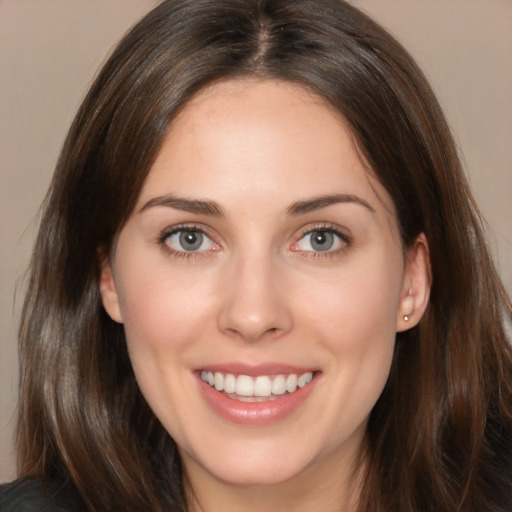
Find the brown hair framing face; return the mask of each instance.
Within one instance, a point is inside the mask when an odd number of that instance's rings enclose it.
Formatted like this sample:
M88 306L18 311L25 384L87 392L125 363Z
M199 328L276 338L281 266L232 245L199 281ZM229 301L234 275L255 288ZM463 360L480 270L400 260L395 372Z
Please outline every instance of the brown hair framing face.
M46 201L31 266L30 280L20 330L20 395L18 447L20 476L71 479L92 511L186 510L179 458L174 443L156 419L139 392L129 361L122 327L111 320L102 308L99 290L99 252L110 253L117 234L132 211L142 185L174 117L192 95L217 80L253 77L292 81L323 97L346 119L366 163L394 199L404 247L424 232L430 248L432 289L428 310L417 327L398 335L393 366L387 386L371 414L366 439L367 472L362 487L360 510L393 512L510 511L512 504L512 354L503 329L503 315L511 318L511 307L489 257L478 212L468 189L449 130L428 83L407 53L389 34L356 9L340 0L176 0L163 2L128 33L106 63L81 106L64 145Z

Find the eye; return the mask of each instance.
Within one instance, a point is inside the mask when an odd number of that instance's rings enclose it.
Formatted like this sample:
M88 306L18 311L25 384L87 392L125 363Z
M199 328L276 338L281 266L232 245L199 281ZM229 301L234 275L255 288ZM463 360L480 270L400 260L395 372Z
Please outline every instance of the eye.
M331 228L323 228L319 229L315 229L307 232L293 245L293 250L298 251L331 252L336 251L344 246L348 245L347 237Z
M163 241L171 250L178 252L200 252L209 250L215 248L216 244L202 231L198 229L192 228L189 229L181 228L165 235Z

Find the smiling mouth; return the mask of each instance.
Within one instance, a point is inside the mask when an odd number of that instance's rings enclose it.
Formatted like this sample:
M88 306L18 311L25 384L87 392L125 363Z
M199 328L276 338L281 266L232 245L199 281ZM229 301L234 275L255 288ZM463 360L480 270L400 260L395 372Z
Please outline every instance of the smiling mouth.
M219 372L201 371L200 376L201 380L217 391L232 399L245 402L263 402L275 400L286 395L289 395L306 386L313 380L316 372L308 372L300 374L279 374L274 376L264 375L254 377L246 375L238 375Z

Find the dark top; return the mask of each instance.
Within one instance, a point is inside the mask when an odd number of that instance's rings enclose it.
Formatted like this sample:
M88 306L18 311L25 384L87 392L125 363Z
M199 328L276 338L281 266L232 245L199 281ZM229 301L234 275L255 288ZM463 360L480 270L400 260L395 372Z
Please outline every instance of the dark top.
M85 512L86 508L72 485L60 482L50 482L43 485L41 480L34 478L27 478L7 484L0 485L0 512Z

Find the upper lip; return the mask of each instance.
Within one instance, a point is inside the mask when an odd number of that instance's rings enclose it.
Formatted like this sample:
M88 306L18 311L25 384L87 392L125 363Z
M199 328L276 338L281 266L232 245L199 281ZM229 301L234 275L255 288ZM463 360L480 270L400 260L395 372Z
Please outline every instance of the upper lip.
M255 377L262 375L295 374L299 375L309 372L314 372L318 371L318 368L285 364L274 362L253 364L249 364L240 362L227 362L225 363L206 364L195 369L195 371L204 371L225 373L239 375L245 375Z

